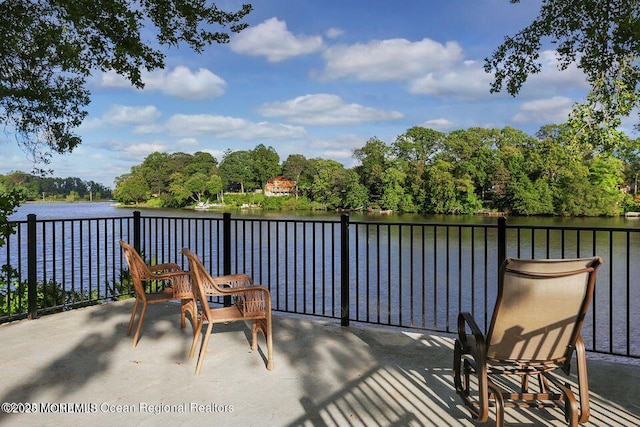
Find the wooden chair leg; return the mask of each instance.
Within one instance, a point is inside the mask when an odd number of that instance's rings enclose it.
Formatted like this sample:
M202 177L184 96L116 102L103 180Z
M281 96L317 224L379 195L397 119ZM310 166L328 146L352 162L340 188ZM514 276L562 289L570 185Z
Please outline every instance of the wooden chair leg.
M197 322L197 307L193 301L194 300L181 300L181 327L184 329L186 326L186 313L189 313L192 326L194 330L194 335Z
M257 348L257 338L258 330L261 329L260 325L261 319L254 319L252 323L252 333L251 350L256 352Z
M213 323L208 323L206 333L204 337L203 342L201 346L197 363L196 370L196 375L199 375L202 364L207 350L209 339L211 335L212 331Z
M192 358L194 356L198 341L202 332L202 328L204 323L204 319L201 315L196 322L197 325L195 327L193 339L189 354L189 358Z
M137 297L136 296L135 300L131 315L130 320L127 331L127 335L128 337L131 333L138 305L139 301Z
M274 367L273 357L272 334L272 323L271 318L269 312L266 322L266 328L267 330L265 335L267 346L267 368L270 372Z
M136 348L139 337L144 317L144 316L146 312L147 304L144 300L142 303L142 308L141 312L136 329L136 331L133 340L132 347Z

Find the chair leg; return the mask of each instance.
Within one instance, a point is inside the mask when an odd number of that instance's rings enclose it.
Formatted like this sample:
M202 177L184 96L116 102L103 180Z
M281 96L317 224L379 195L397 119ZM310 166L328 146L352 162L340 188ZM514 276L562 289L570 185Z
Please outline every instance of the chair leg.
M259 329L262 329L260 325L261 319L254 319L252 322L252 333L251 350L256 352L257 348L257 334Z
M201 314L197 319L192 343L189 354L189 358L192 358L194 356L198 341L202 332L202 328L204 323L204 318Z
M494 384L491 381L487 380L487 387L493 391L496 408L496 427L504 427L504 399L501 390Z
M456 340L454 345L453 370L454 383L455 387L457 393L462 393L463 389L461 374L462 351L460 341Z
M190 315L190 320L195 333L195 329L197 322L197 308L193 300L183 299L181 302L181 327L184 329L186 326L186 313L188 312Z
M578 422L580 424L584 424L588 421L590 414L589 392L587 371L586 352L584 341L580 336L576 342L577 373L579 390L580 412Z
M136 348L139 337L144 317L145 313L146 313L147 303L143 300L141 313L140 315L133 340L132 347Z
M267 368L270 372L274 367L273 357L272 334L272 323L270 313L268 313L268 317L266 321L266 328L267 330L265 335L267 346Z
M139 300L136 296L135 300L131 315L130 320L127 331L127 335L128 337L131 333L138 305L139 301Z
M207 350L209 339L211 335L213 325L210 321L207 326L206 334L204 337L203 342L201 346L197 363L196 370L196 375L199 375L202 364Z

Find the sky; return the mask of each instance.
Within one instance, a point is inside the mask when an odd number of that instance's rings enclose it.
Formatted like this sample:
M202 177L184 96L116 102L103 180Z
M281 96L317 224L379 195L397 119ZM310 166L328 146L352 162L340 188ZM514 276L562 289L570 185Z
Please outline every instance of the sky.
M250 150L261 144L275 148L283 163L290 154L337 160L349 168L356 165L352 152L374 137L389 144L414 125L446 132L478 126L494 128L515 127L533 135L542 125L564 122L573 103L583 100L589 88L582 73L574 66L560 72L549 44L542 49L543 72L530 78L516 98L506 93L490 93L491 75L484 72L484 61L504 40L529 24L536 17L541 1L530 0L516 4L501 0L253 0L253 10L246 19L250 28L233 35L229 44L209 46L199 55L185 47L166 49L166 69L143 74L145 89L137 89L113 73L94 73L87 85L92 94L87 117L78 131L84 142L70 154L54 156L49 166L55 177L76 177L114 188L114 179L129 172L151 152L210 152L220 163L226 150ZM0 174L16 170L30 172L33 165L11 138L0 139ZM239 10L242 1L230 0L215 3L224 10Z

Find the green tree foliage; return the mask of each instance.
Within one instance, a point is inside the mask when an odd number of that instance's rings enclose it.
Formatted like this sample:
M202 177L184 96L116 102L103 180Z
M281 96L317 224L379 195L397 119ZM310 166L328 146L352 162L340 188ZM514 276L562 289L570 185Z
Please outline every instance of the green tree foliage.
M416 126L411 128L405 133L397 137L393 145L393 150L396 157L400 164L401 170L405 172L406 181L405 188L411 198L411 204L415 203L418 206L425 206L427 194L427 189L425 185L425 174L427 169L431 164L434 159L436 154L442 150L446 134L432 129L428 129L423 127Z
M169 157L168 153L153 152L147 156L139 167L139 171L147 183L151 192L159 195L167 192L169 183L168 178L170 175L167 174L167 165Z
M85 181L75 177L61 178L45 177L18 171L14 171L6 175L0 175L0 182L8 190L12 190L19 187L25 191L25 200L41 200L44 196L48 200L52 199L57 200L65 200L73 193L72 200L97 200L111 197L111 190L101 184L91 181Z
M640 64L638 57L640 50L640 2L632 0L543 0L538 17L531 24L514 35L508 37L485 62L485 70L495 75L491 90L497 92L505 86L509 94L516 95L529 75L541 72L540 51L547 41L555 46L559 67L563 70L574 62L584 73L592 89L584 103L575 106L571 117L572 129L575 135L587 143L599 148L608 149L620 141L617 129L621 118L630 114L633 109L640 106ZM509 0L519 4L520 0Z
M19 205L26 199L27 193L26 188L22 187L7 188L3 183L0 183L0 246L2 246L6 243L6 239L15 231L15 224L9 223L8 219L16 210Z
M336 185L336 180L342 172L345 166L333 160L318 159L314 161L314 169L315 171L311 188L312 199L328 208L335 208L340 205L341 195L341 190Z
M427 195L423 209L426 212L450 214L454 214L461 213L461 207L458 202L458 195L456 189L455 180L453 174L453 165L442 160L436 160L432 166L427 172L425 181L427 189Z
M386 209L395 211L412 212L417 211L411 196L405 189L406 179L406 174L397 167L389 167L383 176L382 181L382 194L380 202L381 209Z
M363 184L368 190L370 204L379 205L383 194L383 176L387 168L392 152L392 148L379 139L374 137L368 140L363 147L355 150L353 156L361 164L357 169Z
M228 198L230 206L245 204L258 205L264 209L301 209L311 206L317 209L390 209L395 211L449 214L471 214L483 209L493 209L516 215L617 215L632 206L632 197L625 192L637 178L637 142L622 136L615 153L602 152L585 144L576 144L569 124L543 126L534 137L514 128L492 129L472 128L444 134L430 129L414 127L401 135L390 145L376 138L369 139L363 147L354 151L354 156L361 164L349 170L337 161L317 158L307 159L301 155L290 155L281 166L277 164L278 155L272 148L261 145L250 151L227 151L218 169L214 158L206 153L161 155L153 152L140 166L134 166L131 173L119 178L115 194L124 201L135 202L151 193L145 173L155 169L145 165L162 165L163 174L150 174L157 180L171 183L161 206L180 207L197 202L209 201L214 195L224 204L223 190L259 189L255 184L280 174L297 181L298 193L295 198L279 200L252 192ZM264 169L263 178L257 178L256 158L262 157L265 164L271 164L271 169Z
M0 119L16 137L19 144L29 151L36 161L47 162L51 151L59 153L71 152L81 141L75 130L85 117L90 94L87 88L86 79L97 71L113 71L125 77L136 87L144 87L140 71L164 68L165 56L160 47L185 45L197 52L214 43L226 43L230 36L224 31L237 32L248 26L241 21L251 10L251 5L244 5L236 12L225 12L212 3L200 1L181 1L171 2L152 0L133 2L122 0L7 0L0 3L0 93Z
M286 159L282 166L282 173L284 177L298 181L302 175L304 171L308 168L308 161L305 156L298 154L292 154Z
M208 203L211 197L218 195L222 190L223 187L221 178L216 174L209 175L202 172L197 172L190 175L186 174L174 173L172 177L172 183L170 187L171 192L179 206L184 206L185 202L189 199L197 203Z
M304 155L297 154L292 154L286 159L282 166L282 174L284 178L292 179L295 183L296 198L301 188L307 188L309 187L300 181L304 173L309 167L309 162Z
M196 152L191 159L184 172L188 174L193 173L197 173L199 172L204 173L207 171L214 174L217 170L218 163L215 157L209 153L205 152Z
M465 130L458 130L450 133L445 139L443 149L438 155L438 157L454 166L453 175L459 179L469 180L480 198L484 199L485 192L491 187L489 179L494 172L496 147L499 131L494 129L472 128Z
M639 139L633 140L627 139L626 143L621 144L617 152L618 156L622 160L624 165L625 181L629 185L629 190L634 195L638 194L639 189L638 184L638 178L640 174L640 137Z
M151 196L151 191L144 177L141 173L133 173L131 174L127 174L118 178L116 182L116 187L113 192L114 198L118 201L126 204L142 202L148 200Z
M221 176L226 183L227 188L237 186L239 187L241 193L244 193L246 188L252 186L253 172L253 168L252 164L253 158L250 152L242 150L236 151L227 150L221 163L219 168Z
M276 176L281 174L282 169L280 165L280 159L275 149L271 146L267 147L260 143L255 149L251 151L253 171L253 180L257 188L264 188L268 180Z

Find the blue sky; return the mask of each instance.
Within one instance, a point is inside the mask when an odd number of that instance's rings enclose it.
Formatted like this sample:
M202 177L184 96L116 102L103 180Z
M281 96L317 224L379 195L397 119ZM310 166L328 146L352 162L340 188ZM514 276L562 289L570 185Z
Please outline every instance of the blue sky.
M84 142L70 155L54 156L50 166L56 176L96 181L113 188L115 177L127 173L153 151L193 153L197 151L210 152L221 162L224 150L249 150L260 144L276 148L282 162L291 154L334 159L353 167L352 152L374 136L390 144L411 126L425 126L446 132L473 127L516 127L533 135L544 124L564 122L572 104L584 98L588 87L581 72L573 66L560 73L552 50L542 51L543 72L530 79L516 99L505 93L489 94L490 76L483 71L484 58L490 56L504 38L529 24L536 17L540 1L528 1L513 5L507 0L297 0L255 0L247 21L251 27L233 37L228 45L213 45L199 55L184 48L167 50L166 69L143 75L147 86L142 91L133 88L117 75L96 73L89 82L92 98L88 117L78 131ZM10 139L0 144L0 174L15 170L31 171L31 163ZM223 9L239 8L240 1L217 1Z

